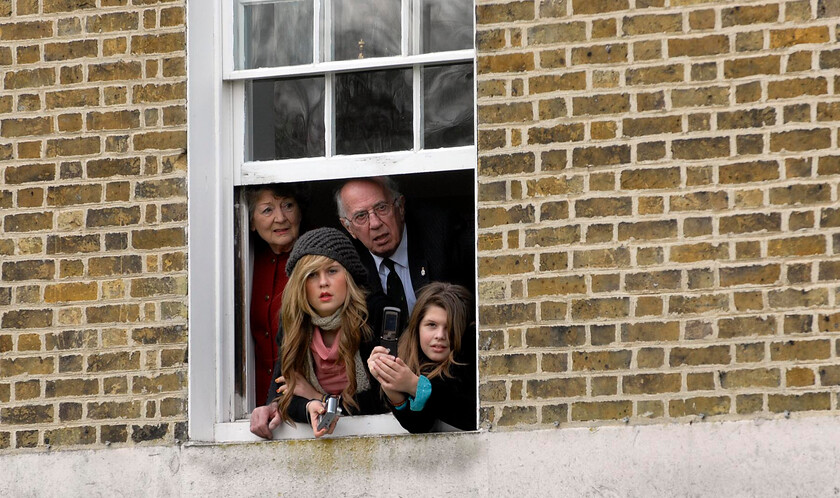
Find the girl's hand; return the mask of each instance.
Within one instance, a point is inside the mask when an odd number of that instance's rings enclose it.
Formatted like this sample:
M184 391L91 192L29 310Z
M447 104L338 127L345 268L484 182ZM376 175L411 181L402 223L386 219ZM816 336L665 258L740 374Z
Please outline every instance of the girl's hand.
M393 359L394 357L390 355L388 349L384 347L380 346L375 346L372 351L367 362L368 366L368 369L375 378L382 384L382 379L380 378L376 367L377 361L379 358L387 356Z
M406 400L406 396L398 391L388 388L383 381L383 377L381 376L382 368L379 364L379 361L383 358L387 358L392 361L396 358L390 354L387 348L380 346L378 346L373 349L368 361L368 368L372 375L379 382L385 394L393 406L402 404Z
M295 374L296 378L296 382L294 394L309 399L319 398L323 395L315 389L302 375L296 372ZM280 385L276 392L279 394L285 394L288 386L285 381L285 377L281 376L276 379L276 382Z
M277 378L276 377L275 381L278 385L278 387L276 391L276 393L282 395L286 392L288 387L286 383L285 382L285 376L281 376Z
M384 389L407 394L411 396L415 396L419 377L412 372L400 358L395 358L389 355L381 355L374 361L374 367L377 373L377 378Z
M370 367L371 362L382 356L387 356L393 359L394 357L390 354L388 349L382 346L377 346L373 348L368 360L368 364Z
M320 415L326 412L326 409L320 400L314 399L307 403L306 408L309 415L314 437L317 438L324 436L326 434L332 434L336 426L339 417L335 418L329 427L318 430L318 419Z

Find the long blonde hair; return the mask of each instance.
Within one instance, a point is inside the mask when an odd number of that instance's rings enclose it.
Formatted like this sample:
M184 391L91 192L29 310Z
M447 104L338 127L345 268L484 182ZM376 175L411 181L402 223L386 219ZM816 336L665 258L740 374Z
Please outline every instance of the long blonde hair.
M423 287L418 294L416 303L410 318L407 328L401 336L398 345L398 355L415 375L424 375L430 380L438 376L451 377L450 366L461 364L454 360L461 348L462 339L466 329L469 315L468 306L471 301L470 293L463 286L440 282L434 282ZM420 346L420 336L419 331L422 320L431 306L438 306L446 311L449 337L450 352L447 358L441 362L432 361L423 352Z
M296 372L306 378L308 373L307 361L310 357L309 351L314 330L311 317L317 314L310 305L306 295L306 279L310 273L335 263L333 259L321 255L303 255L293 269L283 294L281 313L284 335L281 349L282 375L286 378L287 394L279 399L279 409L284 419L291 423L288 417L288 411L296 383ZM346 278L347 294L341 309L341 318L338 363L345 366L348 384L341 394L344 402L348 407L359 408L354 399L356 385L355 356L363 339L369 339L372 333L366 323L367 311L364 292L355 282L349 272L342 266Z

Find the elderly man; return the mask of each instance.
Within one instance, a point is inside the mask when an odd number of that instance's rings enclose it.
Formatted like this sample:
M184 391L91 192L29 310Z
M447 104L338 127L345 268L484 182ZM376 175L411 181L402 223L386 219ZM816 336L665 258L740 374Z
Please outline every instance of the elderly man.
M388 177L349 179L336 193L336 202L341 223L356 241L360 256L368 271L368 287L372 292L382 291L387 294L392 304L402 309L404 324L416 301L415 292L432 281L445 281L463 285L472 291L474 287L474 252L471 226L465 226L445 211L435 206L412 205L400 194L394 181Z

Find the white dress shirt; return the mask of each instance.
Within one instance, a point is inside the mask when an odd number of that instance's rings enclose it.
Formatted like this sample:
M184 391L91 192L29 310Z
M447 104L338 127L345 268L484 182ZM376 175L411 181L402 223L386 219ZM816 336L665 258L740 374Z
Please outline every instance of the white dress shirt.
M395 252L388 258L395 262L394 268L402 282L409 314L411 313L416 302L416 298L411 281L407 248L407 229L404 225L401 241ZM390 271L383 262L386 259L371 253L375 263L383 290L387 291L387 278ZM405 317L406 322L409 317Z

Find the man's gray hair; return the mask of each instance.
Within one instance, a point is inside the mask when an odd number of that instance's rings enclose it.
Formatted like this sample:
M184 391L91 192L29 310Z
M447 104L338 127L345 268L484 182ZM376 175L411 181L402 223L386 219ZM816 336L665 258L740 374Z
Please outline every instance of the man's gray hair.
M337 213L340 218L347 218L347 214L341 198L341 192L346 184L353 181L367 181L379 185L390 198L389 200L394 201L403 195L399 192L397 183L390 176L379 176L377 177L371 177L355 178L349 179L342 183L335 192L334 196L337 209Z

